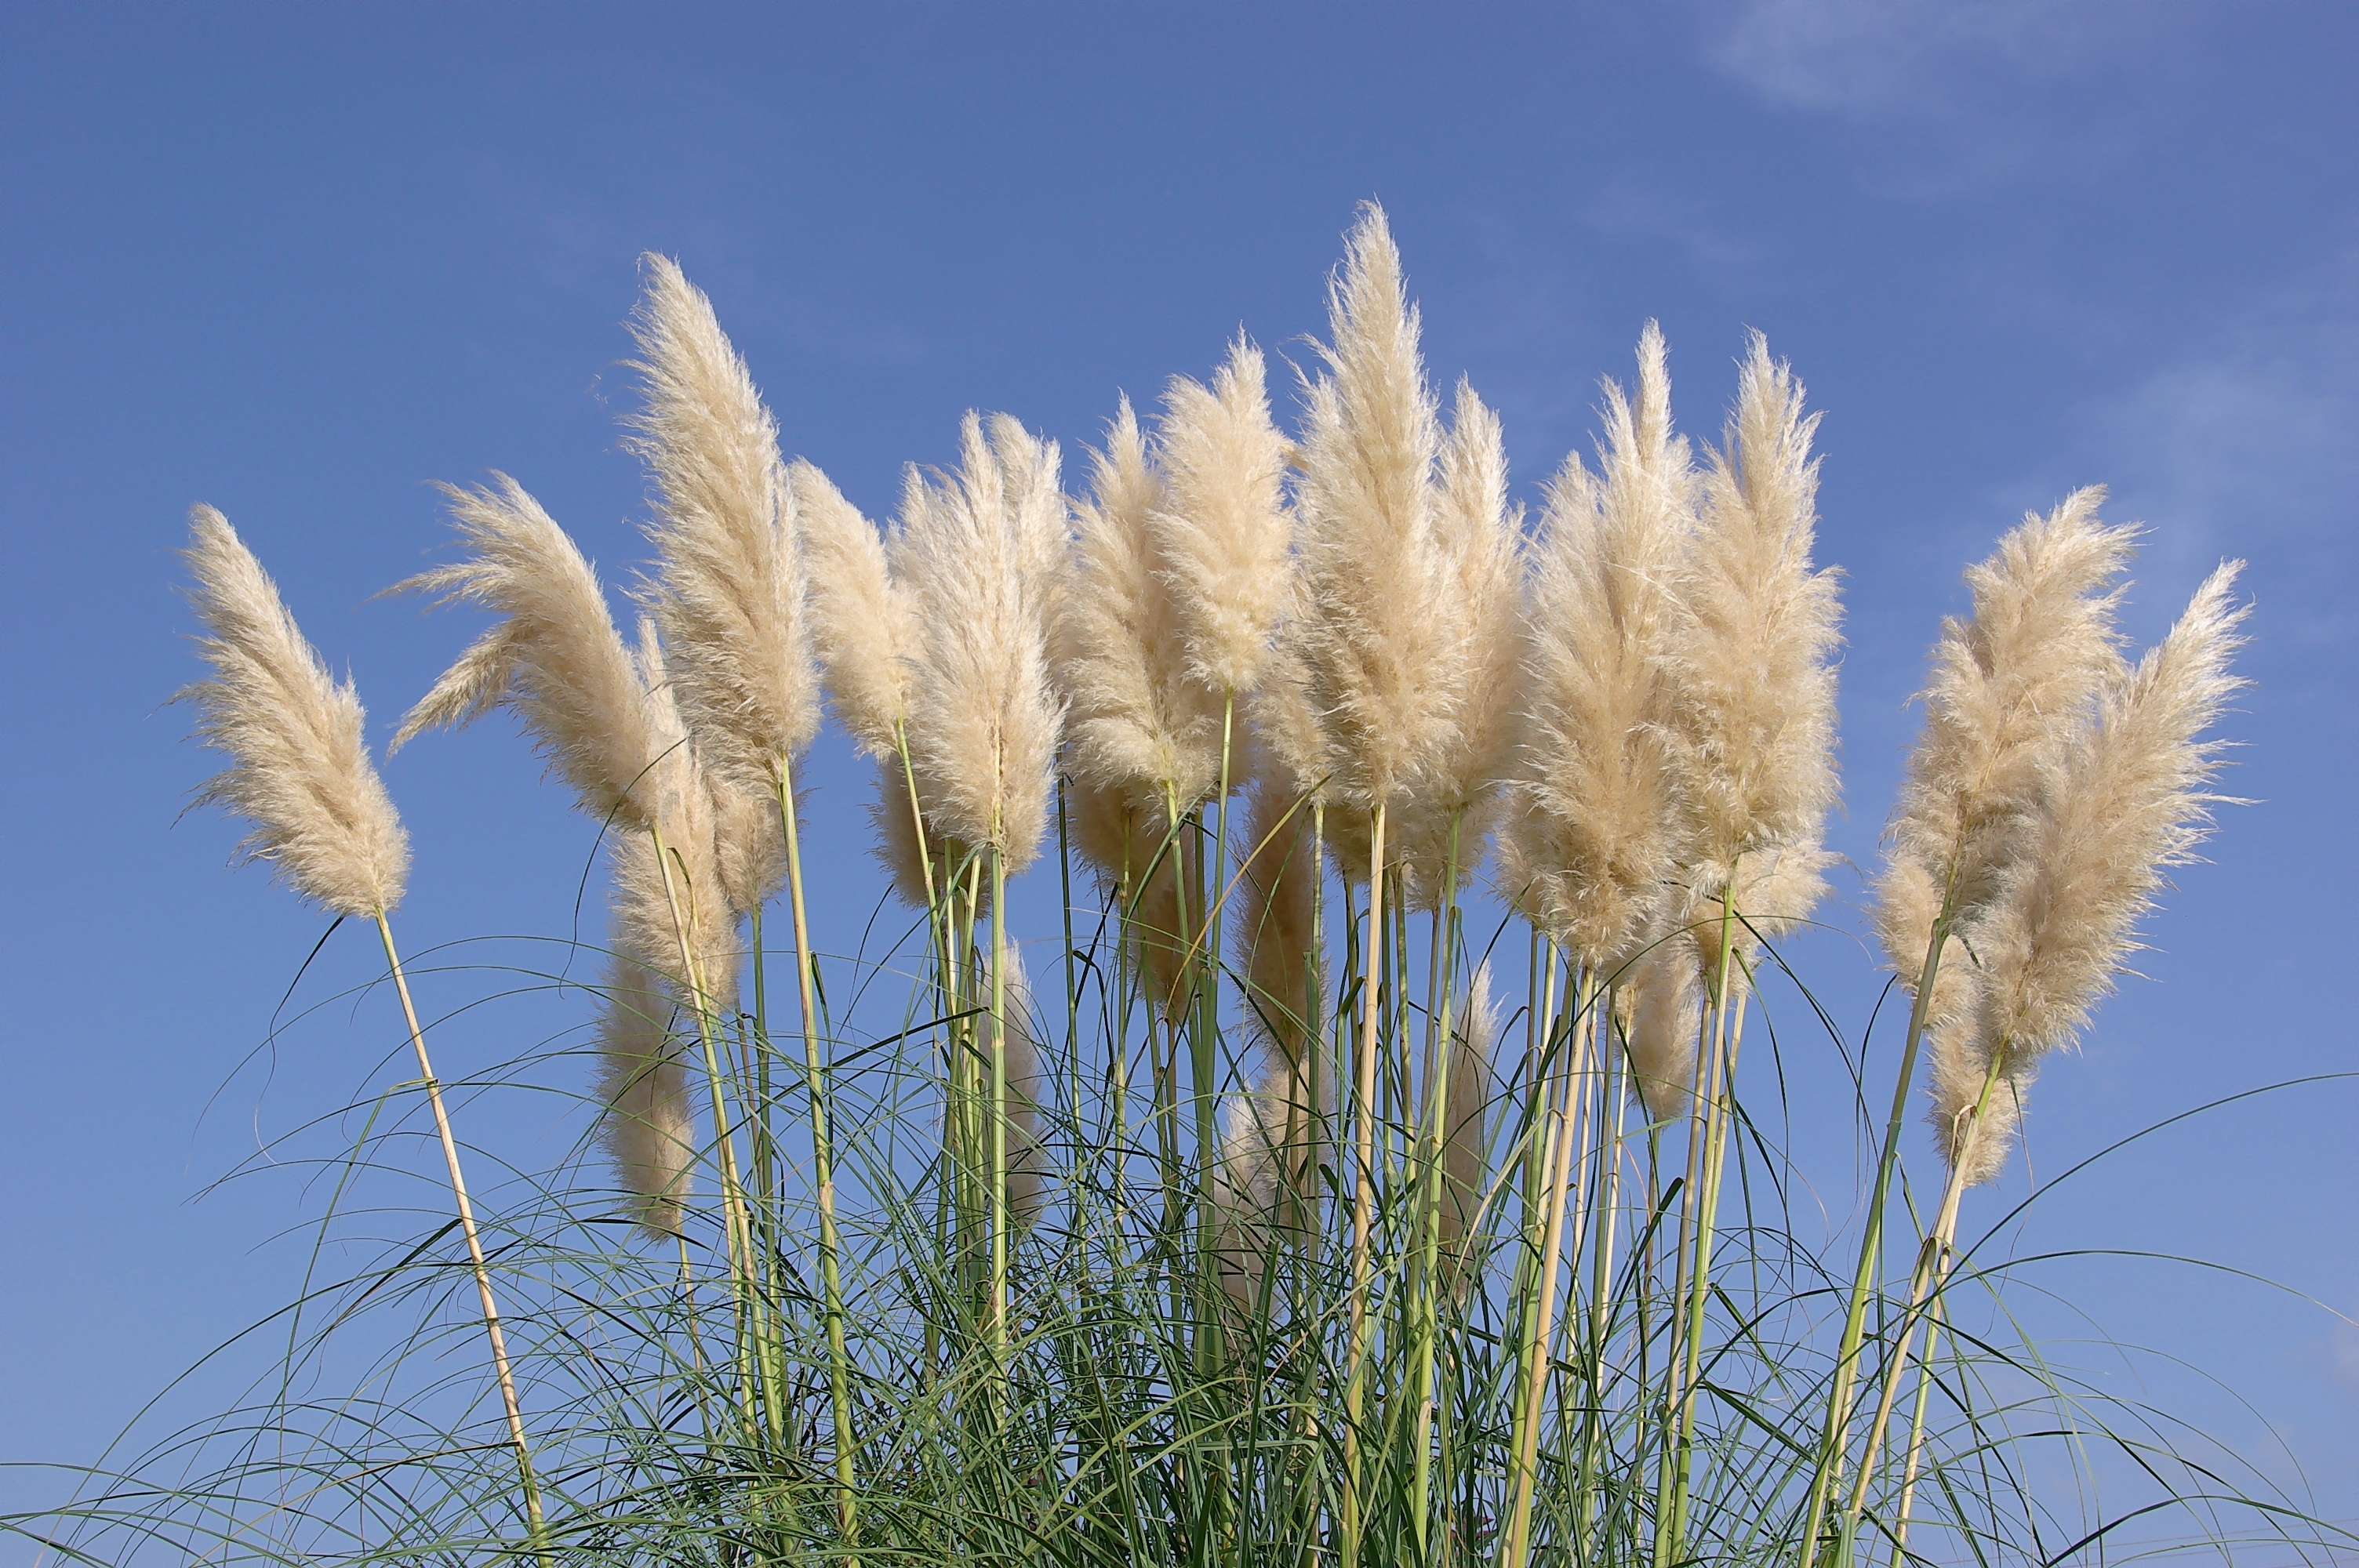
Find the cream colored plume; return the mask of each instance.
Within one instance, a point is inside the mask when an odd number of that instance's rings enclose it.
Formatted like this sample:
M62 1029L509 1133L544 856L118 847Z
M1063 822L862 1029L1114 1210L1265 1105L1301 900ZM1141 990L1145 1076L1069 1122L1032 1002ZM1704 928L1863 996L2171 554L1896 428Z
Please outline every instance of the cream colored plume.
M1323 1035L1321 964L1313 938L1313 903L1319 874L1310 807L1287 787L1277 769L1265 761L1256 767L1237 853L1244 896L1231 918L1237 967L1245 977L1248 1030L1292 1065L1301 1064Z
M922 854L919 836L919 813L912 811L908 777L898 755L877 758L877 793L868 810L876 836L874 848L878 862L886 870L894 893L917 910L929 909L929 875L935 901L942 899L973 854L973 846L945 837L929 825L926 830ZM987 876L976 879L976 914L989 909L991 889Z
M1498 1091L1493 1070L1506 1019L1505 1007L1495 995L1487 959L1475 969L1463 1018L1457 1022L1445 1097L1441 1166L1442 1195L1438 1217L1443 1271L1453 1295L1462 1302L1478 1268L1471 1267L1470 1238L1487 1193L1485 1117Z
M243 852L271 863L277 877L299 894L338 916L382 916L400 903L409 863L407 834L369 757L364 735L364 713L351 682L337 683L287 611L272 580L217 510L199 504L190 513L190 544L185 555L197 581L190 598L206 631L197 644L214 674L178 694L197 707L196 735L231 758L230 765L201 786L194 799L225 807L252 823Z
M1809 451L1818 416L1803 416L1803 389L1756 331L1741 371L1739 398L1721 451L1711 455L1698 528L1684 556L1674 595L1669 725L1682 785L1684 829L1699 864L1690 875L1707 890L1725 881L1731 862L1788 844L1815 844L1836 795L1834 654L1840 642L1836 574L1811 568L1817 465Z
M1002 1008L1006 1025L1006 1073L1009 1127L1007 1141L1007 1197L1009 1211L1017 1226L1028 1226L1036 1220L1044 1204L1049 1164L1044 1139L1043 1109L1049 1093L1040 1057L1041 1022L1019 947L1011 940L1004 946L1008 964L1003 979Z
M1404 293L1398 256L1381 210L1369 204L1348 238L1345 258L1328 297L1332 343L1320 350L1330 373L1310 386L1299 455L1299 538L1302 589L1289 629L1308 703L1326 732L1332 771L1328 787L1341 803L1364 813L1387 802L1451 737L1456 722L1448 675L1456 665L1456 622L1447 613L1434 525L1433 470L1439 447L1436 410L1419 355L1418 317Z
M1056 643L1055 675L1065 702L1070 771L1098 787L1189 809L1216 788L1220 762L1221 697L1189 671L1185 625L1163 547L1165 531L1149 523L1167 497L1164 480L1152 465L1132 407L1125 398L1110 427L1106 449L1092 455L1092 496L1074 508L1074 590L1064 598Z
M1777 938L1799 927L1826 895L1825 871L1841 858L1823 849L1815 837L1754 851L1738 860L1733 902L1724 877L1712 892L1689 903L1680 919L1706 987L1717 992L1723 950L1734 958L1738 986L1743 989L1765 940Z
M898 758L900 727L908 720L912 666L919 646L917 610L905 585L894 581L886 542L819 469L799 459L788 469L809 569L810 630L835 714L861 750L871 756ZM922 499L922 490L913 471L908 483Z
M2028 1064L2018 1073L2001 1072L1985 1100L1982 1099L1990 1059L1986 1044L1972 1020L1933 1029L1929 1034L1930 1102L1928 1116L1938 1145L1965 1187L1991 1182L2003 1171L2014 1145L2033 1070Z
M1047 637L1059 608L1067 544L1065 503L1057 484L1058 451L1005 416L984 422L971 414L963 425L961 473L914 488L896 563L918 609L919 643L909 694L910 750L923 797L940 832L971 844L996 846L1009 875L1019 872L1038 854L1045 828L1061 712L1049 682Z
M618 1182L629 1197L632 1217L652 1236L667 1239L679 1234L683 1208L690 1191L695 1146L686 1075L670 1029L673 1003L650 969L618 950L611 958L598 1031L600 1059L597 1091L603 1109L599 1134L614 1165Z
M1893 876L1930 879L1938 893L1930 908L1938 915L1944 888L1958 921L1968 922L1995 895L2006 869L2015 861L2051 762L2085 721L2097 695L2123 667L2114 620L2119 579L2136 531L2099 523L2102 486L2075 492L2046 516L2027 515L1990 557L1966 573L1975 606L1971 621L1949 620L1935 648L1923 730L1909 760L1888 836ZM1930 917L1922 927L1882 922L1889 958L1905 981L1912 981L1922 967ZM1922 908L1923 899L1901 888L1895 902Z
M1272 423L1266 392L1264 357L1241 335L1210 388L1183 376L1171 382L1158 430L1158 454L1169 482L1148 516L1160 574L1177 613L1189 673L1212 692L1243 695L1255 689L1266 668L1286 592L1293 531L1282 494L1289 446Z
M493 488L444 487L470 558L408 579L394 590L439 593L439 602L474 602L502 618L462 654L405 718L393 743L397 748L431 727L463 727L498 706L514 710L589 814L641 832L660 817L654 765L658 755L644 693L592 567L535 499L505 474L495 474Z
M1201 928L1200 910L1183 919L1181 887L1197 885L1202 854L1193 833L1183 827L1175 838L1163 807L1134 803L1126 795L1075 779L1068 788L1069 823L1074 841L1110 898L1128 936L1140 970L1142 992L1167 1020L1184 1019L1193 1007L1201 971L1194 942Z
M1651 321L1639 340L1637 401L1606 382L1602 478L1593 481L1573 457L1550 484L1536 556L1526 656L1526 726L1523 778L1501 859L1501 884L1512 901L1535 913L1559 945L1609 977L1646 941L1674 864L1679 780L1666 726L1668 643L1676 623L1669 592L1692 523L1694 480L1687 442L1671 432L1663 341Z
M2168 637L2102 696L2096 720L2060 758L2050 759L2021 858L2008 869L2000 896L1973 937L1984 970L1980 1030L1983 1051L1998 1050L2003 1076L2025 1084L2039 1056L2073 1042L2136 945L2134 925L2152 906L2165 868L2190 861L2207 832L2223 742L2201 739L2243 682L2228 672L2246 610L2230 600L2240 562L2223 565L2206 580ZM1937 1125L1953 1121L1958 1107L1936 1103Z
M1462 381L1451 433L1441 450L1433 535L1443 583L1439 610L1453 621L1452 664L1444 675L1457 722L1446 741L1427 757L1399 816L1398 856L1408 891L1415 903L1435 908L1451 891L1451 830L1456 827L1455 878L1460 886L1472 877L1494 822L1500 786L1516 763L1523 709L1524 563L1521 508L1509 506L1504 439L1497 416Z
M1622 1011L1618 1020L1635 1087L1647 1115L1659 1123L1688 1113L1692 1096L1703 1000L1696 948L1686 938L1676 936L1656 943L1636 960L1616 993Z
M1271 1248L1299 1221L1288 1219L1280 1173L1291 1169L1298 1193L1311 1192L1333 1100L1332 1082L1317 1076L1311 1054L1291 1064L1280 1052L1269 1051L1249 1089L1228 1096L1222 1110L1220 1145L1211 1189L1217 1251L1216 1261L1222 1286L1240 1312L1258 1309Z
M633 323L647 398L632 447L647 464L659 493L658 514L648 532L659 561L647 598L666 643L674 695L705 765L749 793L774 790L785 762L809 742L818 724L818 687L805 622L803 574L794 495L779 460L776 427L740 358L720 329L709 301L668 257L648 254L647 290Z
M663 649L651 622L643 620L631 658L657 755L647 773L660 812L658 823L667 860L656 860L651 838L644 833L617 833L611 838L615 880L614 909L619 948L669 977L683 1005L695 1009L701 986L707 1008L718 1015L733 1011L741 958L736 917L755 905L732 897L731 870L746 881L734 891L739 898L766 894L777 873L775 843L745 832L746 797L703 770L673 700ZM733 802L725 813L742 838L727 845L731 865L725 868L722 802ZM683 968L683 935L693 968ZM777 829L775 806L766 812Z

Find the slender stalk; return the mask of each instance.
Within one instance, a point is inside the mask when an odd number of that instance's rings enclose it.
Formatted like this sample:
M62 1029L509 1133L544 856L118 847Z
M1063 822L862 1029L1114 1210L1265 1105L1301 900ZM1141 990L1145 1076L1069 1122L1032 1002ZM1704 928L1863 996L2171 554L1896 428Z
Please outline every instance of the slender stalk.
M1370 895L1362 995L1363 1020L1356 1071L1355 1184L1353 1217L1352 1275L1345 1405L1344 1498L1343 1530L1344 1568L1358 1568L1364 1503L1360 1472L1360 1422L1365 1390L1369 1328L1370 1248L1375 1200L1375 1110L1380 1000L1370 989L1379 968L1379 940L1383 929L1386 805L1381 795L1371 811Z
M989 850L993 890L991 999L992 1044L991 1062L991 1277L990 1318L995 1392L1004 1398L1008 1362L1008 1323L1009 1216L1007 1189L1006 970L1006 871L1004 855L995 842Z
M1970 1145L1998 1082L2006 1052L1994 1049L1977 1099L1950 1169L1935 1224L1923 1241L1898 1345L1890 1355L1885 1384L1846 1509L1845 1534L1854 1533L1864 1509L1872 1476L1896 1401L1902 1372L1908 1362L1927 1297L1946 1284ZM1911 1430L1911 1469L1921 1433L1921 1428Z
M1922 1439L1930 1393L1935 1381L1932 1370L1940 1332L1946 1322L1946 1295L1936 1293L1930 1303L1926 1343L1919 1361L1919 1370L1911 1419L1911 1433L1901 1489L1892 1519L1893 1552L1890 1568L1905 1568L1908 1561L1907 1541L1922 1454Z
M544 1564L548 1560L543 1514L512 1370L480 1234L464 1182L458 1147L386 916L380 911L375 918L395 983L444 1155L457 1215L467 1245L512 1445L515 1451L527 1509L529 1534Z
M1417 1402L1412 1451L1415 1523L1420 1557L1429 1556L1430 1443L1434 1416L1433 1372L1439 1314L1438 1278L1444 1147L1451 1130L1445 1126L1449 1114L1448 1085L1452 1068L1453 937L1455 933L1457 868L1462 812L1451 816L1441 899L1435 914L1429 977L1429 1027L1427 1108L1420 1186L1418 1284L1414 1310L1411 1387Z
M857 1543L854 1453L847 1352L840 1273L840 1240L835 1212L829 1072L821 1061L814 977L790 760L782 753L777 760L776 797L782 820L797 960L798 985L813 1146L813 1170L821 1233L821 1266L835 1445L836 1503L839 1527L849 1545Z
M1501 1561L1505 1568L1523 1568L1528 1558L1530 1514L1535 1479L1541 1398L1554 1332L1557 1288L1562 1262L1567 1199L1575 1140L1571 1113L1578 1060L1569 1060L1563 1072L1562 1098L1554 1113L1554 1155L1549 1170L1546 1238L1538 1290L1538 1304L1537 1330L1526 1353L1522 1396L1526 1415L1515 1465L1516 1485ZM1597 987L1594 972L1585 968L1579 979L1572 1030L1594 1032Z
M1949 932L1949 898L1945 896L1943 911L1932 925L1906 1037L1891 1108L1868 1207L1809 1500L1798 1549L1799 1568L1808 1568L1818 1555L1818 1533L1843 1462L1867 1304L1878 1262L1883 1221L1908 1107L1909 1090L1938 978L1938 968Z
M754 1400L756 1384L765 1376L760 1357L750 1229L736 1159L725 1082L719 1058L710 990L696 957L690 923L674 879L675 861L659 828L649 829L698 1027L715 1130L716 1153L733 1290L736 1309L741 1367L751 1362L754 1375L741 1378L741 1396L749 1429L759 1424ZM766 1409L781 1409L776 1400L766 1400Z

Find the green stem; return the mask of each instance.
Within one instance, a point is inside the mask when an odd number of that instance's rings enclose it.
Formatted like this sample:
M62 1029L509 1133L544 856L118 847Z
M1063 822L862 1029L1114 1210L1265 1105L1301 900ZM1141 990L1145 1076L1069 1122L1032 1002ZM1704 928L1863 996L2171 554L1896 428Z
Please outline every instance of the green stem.
M527 1508L528 1530L537 1554L545 1565L549 1561L541 1502L485 1256L463 1177L460 1155L439 1082L433 1069L386 914L380 911L374 916L395 983L444 1155L457 1215L468 1250L484 1314L486 1332Z
M783 827L797 960L798 985L813 1146L813 1170L821 1231L820 1258L834 1433L837 1521L847 1545L857 1545L854 1453L848 1358L840 1272L840 1240L835 1212L830 1102L830 1074L821 1058L812 952L810 938L790 758L781 753L777 761L776 796Z
M1386 806L1381 794L1370 813L1370 892L1361 996L1363 1018L1356 1071L1355 1182L1353 1217L1343 1468L1343 1568L1358 1568L1364 1508L1360 1425L1365 1390L1369 1339L1370 1247L1375 1199L1375 1110L1380 1000L1371 989L1379 968L1378 945L1383 928Z

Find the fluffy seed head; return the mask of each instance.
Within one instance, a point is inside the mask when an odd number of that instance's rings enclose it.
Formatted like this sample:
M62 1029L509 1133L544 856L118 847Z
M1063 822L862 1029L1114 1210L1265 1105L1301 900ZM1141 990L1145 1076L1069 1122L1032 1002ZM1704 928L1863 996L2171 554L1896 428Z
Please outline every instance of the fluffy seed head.
M1671 434L1663 340L1651 321L1639 341L1637 400L1607 382L1602 479L1593 481L1574 458L1550 484L1537 556L1526 656L1527 722L1520 807L1509 815L1512 844L1503 859L1503 881L1514 901L1534 910L1557 941L1586 963L1612 973L1642 944L1670 875L1676 847L1677 768L1666 725L1668 640L1674 622L1670 590L1690 526L1693 479L1686 441Z
M1674 599L1668 732L1676 748L1687 833L1710 881L1723 881L1737 857L1779 844L1815 841L1837 791L1833 756L1839 606L1835 574L1811 569L1817 463L1809 451L1818 416L1803 416L1803 392L1786 364L1770 359L1765 337L1756 332L1741 371L1739 399L1721 451L1711 454L1698 529L1683 556Z
M1442 446L1434 510L1434 541L1442 588L1437 608L1455 623L1448 645L1452 663L1441 673L1457 721L1448 738L1425 758L1398 815L1397 855L1410 897L1422 906L1437 907L1446 894L1473 876L1492 826L1500 785L1512 768L1520 737L1524 607L1522 512L1506 501L1507 470L1498 416L1462 381L1451 431Z
M676 699L708 767L753 792L771 789L784 762L808 743L818 723L818 690L805 624L804 587L794 496L779 460L776 427L747 371L717 323L710 302L668 257L648 254L647 292L633 323L647 398L632 444L656 480L659 507L648 531L660 560L647 596L666 643Z
M215 673L178 694L197 707L197 736L229 755L231 764L199 789L195 801L223 806L253 825L241 849L249 858L270 861L278 878L301 896L339 916L369 916L388 913L402 898L408 864L408 836L368 755L364 735L364 713L351 682L337 683L296 624L268 577L218 510L200 504L190 514L191 542L185 555L196 580L190 598L205 629L198 648Z
M1320 350L1330 373L1310 386L1301 454L1299 560L1304 587L1289 633L1299 658L1310 706L1326 730L1333 764L1329 787L1348 806L1364 812L1387 800L1451 734L1455 719L1443 674L1451 667L1454 624L1438 603L1443 590L1433 539L1432 471L1439 442L1435 406L1418 350L1419 319L1404 295L1399 261L1382 211L1371 203L1349 236L1344 262L1330 290L1331 345Z
M1164 581L1177 611L1188 669L1196 680L1214 692L1249 693L1266 669L1283 600L1292 528L1281 494L1289 447L1270 420L1262 354L1240 336L1210 389L1185 377L1174 379L1166 394L1157 448L1169 485L1148 515Z
M1476 1271L1470 1261L1471 1235L1484 1201L1486 1172L1485 1113L1497 1090L1492 1068L1505 1024L1505 1008L1495 995L1487 959L1475 969L1463 1019L1458 1023L1445 1096L1441 1173L1443 1190L1438 1218L1446 1276L1453 1295L1462 1302Z
M1619 989L1625 1011L1617 1022L1624 1031L1628 1061L1637 1095L1648 1115L1658 1123L1687 1112L1691 1098L1703 1002L1699 963L1693 944L1679 936L1658 942L1636 959Z
M1058 610L1066 546L1065 503L1057 485L1057 447L1031 437L1013 419L995 416L988 427L971 414L963 426L961 473L913 488L914 510L904 518L897 565L919 609L919 648L910 696L910 748L924 795L941 832L972 844L996 846L1010 874L1022 871L1039 852L1062 712L1049 684L1047 635Z
M1220 757L1221 698L1189 669L1185 625L1164 548L1165 531L1149 521L1167 500L1164 478L1154 469L1132 408L1125 398L1110 427L1106 449L1092 454L1092 496L1075 506L1072 558L1078 586L1064 598L1056 643L1056 678L1065 700L1070 764L1074 773L1099 787L1142 798L1176 799L1184 811L1216 787Z
M599 1134L614 1165L618 1183L627 1195L633 1218L651 1236L664 1240L679 1235L683 1209L690 1190L694 1146L687 1077L671 1031L672 1003L651 970L618 951L611 957L598 1028L598 1093L603 1110Z
M1320 869L1314 858L1313 823L1310 806L1288 789L1266 762L1255 769L1239 858L1244 897L1234 923L1237 968L1245 976L1249 1029L1288 1063L1300 1063L1320 1037L1321 968L1313 937L1313 903Z
M495 708L506 707L521 719L553 769L572 787L584 811L637 832L658 821L659 806L649 777L658 755L642 687L614 623L595 573L568 535L512 478L495 473L491 488L444 487L458 531L472 553L470 558L410 578L393 590L437 593L441 603L470 601L502 617L459 657L405 718L392 745L397 748L429 728L466 726Z
M908 718L912 668L919 643L917 611L906 587L893 580L886 541L817 467L798 459L788 470L810 578L810 612L814 646L821 663L833 710L863 752L875 757L897 756L897 732Z

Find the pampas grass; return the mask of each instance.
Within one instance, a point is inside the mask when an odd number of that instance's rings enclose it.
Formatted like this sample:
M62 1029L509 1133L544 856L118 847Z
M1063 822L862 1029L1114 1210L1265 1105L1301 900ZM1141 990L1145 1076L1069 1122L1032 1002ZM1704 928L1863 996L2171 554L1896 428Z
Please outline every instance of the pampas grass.
M215 674L179 694L198 709L198 738L230 756L231 765L201 785L195 801L223 806L252 824L242 852L270 863L277 876L301 897L339 916L372 917L390 913L401 901L410 863L408 837L369 757L363 730L365 715L351 682L337 683L282 604L275 585L219 512L201 504L190 511L190 546L184 554L197 582L190 597L206 631L198 646Z
M660 505L650 531L659 565L647 597L669 650L675 700L708 766L750 793L774 790L785 762L810 741L819 721L818 688L806 632L800 542L793 489L782 469L774 421L705 298L667 257L645 257L648 287L634 325L647 401L634 445L656 481Z
M1150 423L1121 403L1078 500L1061 495L1058 446L1006 416L967 417L949 471L908 469L897 518L879 529L809 462L785 463L750 370L674 264L651 258L636 330L648 398L630 437L652 475L648 620L626 647L590 564L513 480L451 493L466 557L407 584L484 606L495 621L413 710L399 737L510 708L608 838L613 882L589 1099L614 1178L517 1178L485 1252L428 1072L510 1425L495 1450L434 1404L268 1403L223 1475L121 1504L129 1526L188 1556L421 1563L512 1554L519 1478L532 1549L572 1563L742 1561L1682 1564L2053 1556L2035 1430L2115 1442L2170 1492L2218 1496L2217 1466L2092 1422L2086 1393L1950 1308L2023 1264L1953 1270L1969 1185L2000 1167L2035 1069L2086 1027L2162 882L2205 833L2242 617L2225 568L2135 668L2113 624L2129 539L2083 491L2003 539L1938 645L1874 917L1911 1010L1897 1052L1808 990L1788 937L1828 903L1838 601L1816 549L1816 421L1790 369L1747 339L1721 447L1696 454L1675 427L1662 334L1644 329L1632 385L1605 384L1596 470L1567 461L1527 537L1499 417L1463 383L1443 419L1383 212L1353 224L1297 426L1277 428L1260 354L1241 333L1209 380L1172 379ZM233 766L206 793L256 819L252 847L323 908L382 916L402 884L400 829L367 762L352 688L332 681L225 523L201 510L193 560L213 676L191 692ZM873 890L802 872L796 789L823 687L845 741L877 768L877 852L919 921L874 920ZM1859 1114L1856 1193L1776 1143L1780 1101L1893 1096L1889 1120ZM434 1237L370 1265L339 1301L336 1335L404 1299L447 1316ZM791 905L801 1051L783 1050L764 913ZM495 1257L536 1331L513 1376L489 1295ZM1937 1139L1903 1139L1927 1054ZM1884 1227L1908 1224L1914 1260L1887 1257Z

